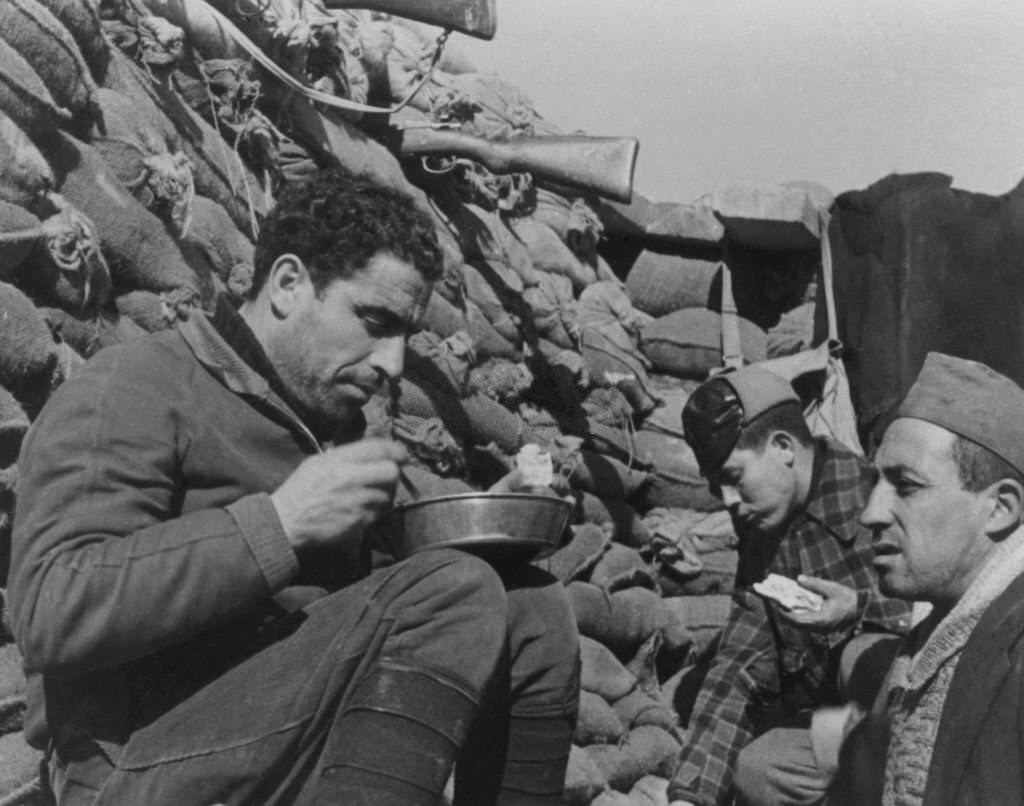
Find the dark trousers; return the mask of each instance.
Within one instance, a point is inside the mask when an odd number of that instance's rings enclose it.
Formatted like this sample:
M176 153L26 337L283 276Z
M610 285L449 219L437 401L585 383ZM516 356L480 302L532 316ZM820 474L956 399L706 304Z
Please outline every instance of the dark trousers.
M330 804L331 785L347 777L362 803L435 804L456 758L466 803L514 803L517 796L497 791L504 778L510 792L524 790L522 802L530 802L531 777L563 777L579 694L578 635L565 591L552 576L526 565L498 574L483 561L458 551L428 551L381 570L282 619L279 635L135 733L115 760L87 742L58 749L51 763L51 778L60 806L158 804ZM384 793L393 781L405 794Z
M834 770L823 767L815 755L809 730L796 727L779 727L766 731L743 749L738 757L735 775L736 801L739 806L813 806L823 802L834 775ZM855 702L866 708L870 706L882 684L900 643L899 636L868 633L852 640L844 652L840 665L839 687L846 700Z

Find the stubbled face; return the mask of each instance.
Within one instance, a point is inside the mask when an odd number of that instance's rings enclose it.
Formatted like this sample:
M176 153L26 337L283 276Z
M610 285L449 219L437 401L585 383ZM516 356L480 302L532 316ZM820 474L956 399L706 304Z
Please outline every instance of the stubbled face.
M740 528L769 534L778 532L789 523L799 503L798 482L791 458L793 453L770 440L762 450L735 448L718 473L711 479L711 488L721 499Z
M984 530L992 499L985 491L973 493L963 489L952 453L954 434L943 428L914 418L898 418L888 427L876 455L875 464L880 473L861 518L862 523L874 531L875 568L878 573L880 589L889 596L949 604L958 600L985 560L992 544Z
M353 416L384 383L403 374L405 340L423 315L432 287L412 265L387 253L379 253L351 277L332 281L318 298L307 276L296 285L292 307L268 340L266 351L283 381L318 423L341 424Z

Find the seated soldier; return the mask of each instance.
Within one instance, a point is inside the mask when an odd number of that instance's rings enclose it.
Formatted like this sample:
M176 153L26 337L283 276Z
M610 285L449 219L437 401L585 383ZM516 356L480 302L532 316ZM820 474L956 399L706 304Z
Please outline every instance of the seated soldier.
M872 713L851 732L828 803L837 806L1015 806L1024 802L1024 498L1024 389L981 363L931 352L884 434L875 459L879 475L861 519L876 535L875 562L880 588L891 596L932 603L932 611L903 641Z
M238 310L221 298L212 316L196 314L176 328L103 350L51 396L24 442L9 591L14 627L29 679L25 729L31 745L45 749L50 782L60 806L147 804L345 804L349 806L436 806L457 760L456 804L559 804L578 701L579 665L576 626L564 589L552 577L526 564L499 573L482 560L455 550L428 550L354 580L363 534L391 506L406 450L390 440L362 438L362 408L374 391L402 375L406 336L418 324L443 262L432 224L408 197L365 180L332 172L285 190L260 229L252 292Z
M816 767L808 731L811 709L839 698L836 681L841 655L869 646L876 655L880 636L892 646L895 636L909 628L910 604L881 596L872 566L871 533L857 522L874 477L869 463L829 438L811 438L797 395L787 381L755 365L710 379L692 393L682 414L684 433L711 487L730 511L739 540L739 562L731 610L690 717L687 736L668 792L673 803L718 806L731 803L734 795L741 804L807 804L819 801L829 781ZM823 598L819 610L788 609L755 593L752 587L771 573L786 576Z

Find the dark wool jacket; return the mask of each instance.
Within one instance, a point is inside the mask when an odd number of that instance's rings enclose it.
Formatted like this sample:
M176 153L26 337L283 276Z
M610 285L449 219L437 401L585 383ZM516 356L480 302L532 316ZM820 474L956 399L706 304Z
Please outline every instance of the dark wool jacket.
M922 806L1019 806L1024 803L1024 574L1020 575L986 610L964 648L947 693L931 761ZM882 800L889 730L883 716L872 716L864 720L850 736L841 754L839 775L828 798L828 806L877 806Z
M29 679L26 736L37 747L89 737L115 757L133 730L179 702L234 662L231 642L250 638L266 617L278 611L273 596L300 579L300 565L284 533L269 495L305 457L319 450L319 443L263 376L252 370L203 315L196 315L177 329L103 350L51 397L27 436L20 460L21 481L14 530L9 594L15 633Z

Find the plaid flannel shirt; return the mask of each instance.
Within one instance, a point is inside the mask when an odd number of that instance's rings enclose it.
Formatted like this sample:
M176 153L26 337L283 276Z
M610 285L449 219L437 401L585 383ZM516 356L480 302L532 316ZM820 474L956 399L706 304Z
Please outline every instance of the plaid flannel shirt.
M755 737L754 714L764 704L781 703L793 710L818 706L836 695L834 667L843 645L859 631L872 630L903 634L909 630L911 603L881 596L872 564L872 533L857 522L874 482L874 472L869 463L830 439L816 440L815 479L808 502L781 539L769 540L762 536L740 534L739 563L732 607L711 666L695 704L688 733L669 791L671 800L681 799L707 806L719 806L731 802L733 769L738 752ZM791 626L776 616L775 604L768 604L749 587L772 572L793 578L802 573L838 582L858 590L859 618L853 627L827 634L811 633Z

